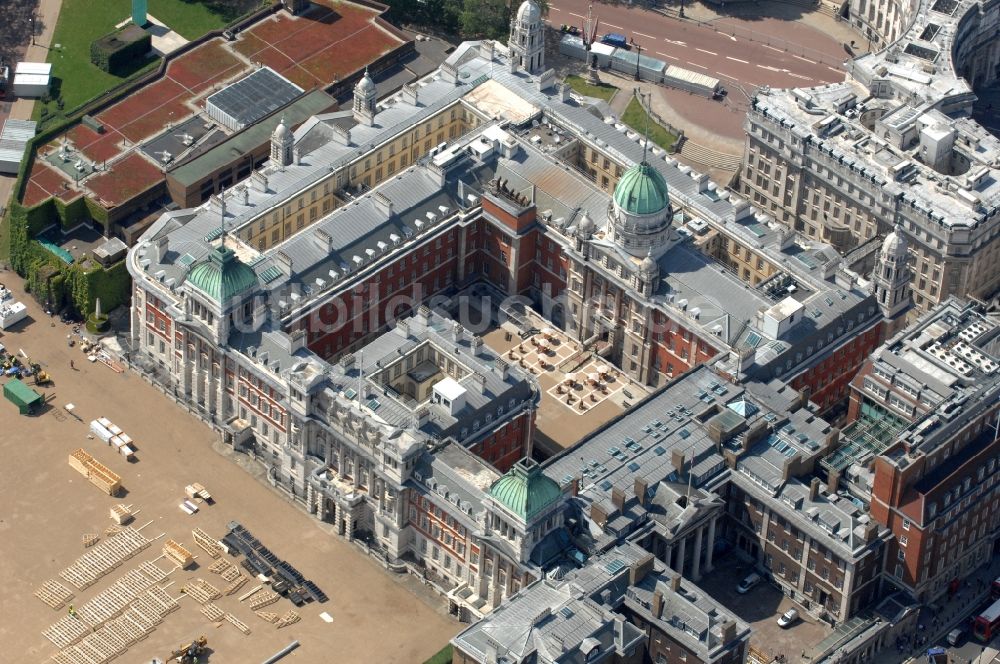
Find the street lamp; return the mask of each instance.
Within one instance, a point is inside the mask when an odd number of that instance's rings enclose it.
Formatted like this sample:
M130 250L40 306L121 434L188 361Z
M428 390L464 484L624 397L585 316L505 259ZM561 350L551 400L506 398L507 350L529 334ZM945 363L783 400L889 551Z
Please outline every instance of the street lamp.
M631 44L636 47L637 51L637 55L635 77L635 81L640 81L640 60L642 47L632 37Z
M32 15L29 19L29 26L31 34L31 44L35 46L35 40L34 19Z

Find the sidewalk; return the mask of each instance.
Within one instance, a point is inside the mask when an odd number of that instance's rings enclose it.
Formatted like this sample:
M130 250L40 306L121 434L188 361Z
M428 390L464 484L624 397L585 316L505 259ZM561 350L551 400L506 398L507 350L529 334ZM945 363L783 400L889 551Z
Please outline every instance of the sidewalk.
M899 664L899 662L927 662L926 653L928 648L943 640L948 633L990 596L992 582L1000 572L1000 560L995 560L976 570L974 574L963 581L959 590L951 597L945 595L931 606L923 606L916 622L917 628L899 648L890 643L871 660L871 664ZM915 645L913 640L918 637L925 638L920 646Z
M43 62L48 60L49 50L61 7L61 0L41 0L36 14L37 22L41 22L43 31L35 36L34 45L29 44L23 57L25 61ZM31 118L35 101L31 99L17 99L11 106L11 110L8 117L12 119L27 120ZM6 209L12 192L15 181L15 177L0 176L0 209Z

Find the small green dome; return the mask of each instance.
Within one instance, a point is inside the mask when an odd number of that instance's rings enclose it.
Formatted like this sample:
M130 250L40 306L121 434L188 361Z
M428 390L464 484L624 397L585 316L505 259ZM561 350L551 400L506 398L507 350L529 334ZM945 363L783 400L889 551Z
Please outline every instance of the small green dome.
M224 303L257 285L257 277L253 270L238 259L232 249L221 246L212 251L207 260L196 265L187 276L187 282L217 302Z
M618 207L631 214L644 215L657 213L669 207L668 187L661 173L645 161L631 167L622 176L615 187L614 199Z
M540 512L560 499L562 493L558 484L542 473L541 468L538 463L528 458L516 462L509 471L491 486L490 495L499 502L525 521L529 521Z

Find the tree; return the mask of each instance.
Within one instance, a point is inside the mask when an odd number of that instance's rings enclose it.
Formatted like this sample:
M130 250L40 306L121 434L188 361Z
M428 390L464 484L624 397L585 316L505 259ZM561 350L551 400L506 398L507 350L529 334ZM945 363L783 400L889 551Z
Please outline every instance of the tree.
M504 0L465 0L461 17L461 27L463 36L469 38L505 39L509 33L510 19L510 10Z

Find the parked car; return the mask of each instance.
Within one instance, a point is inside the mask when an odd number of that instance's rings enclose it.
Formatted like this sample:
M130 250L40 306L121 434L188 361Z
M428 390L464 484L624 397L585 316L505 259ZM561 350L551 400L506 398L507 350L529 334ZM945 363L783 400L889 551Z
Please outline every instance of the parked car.
M576 25L571 25L563 24L561 27L561 32L566 33L573 35L580 35L580 30Z
M750 573L739 583L736 590L740 594L746 594L750 590L761 582L762 578L758 573Z
M946 638L948 644L953 647L958 647L965 640L966 632L966 627L957 627L949 632Z
M777 620L778 625L783 628L790 626L798 620L799 615L796 609L792 608L783 613Z
M617 33L607 33L601 39L602 43L626 50L629 50L629 44L627 39L624 35Z

